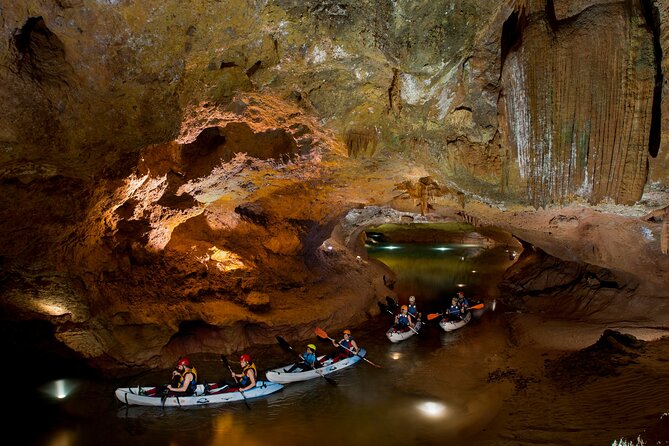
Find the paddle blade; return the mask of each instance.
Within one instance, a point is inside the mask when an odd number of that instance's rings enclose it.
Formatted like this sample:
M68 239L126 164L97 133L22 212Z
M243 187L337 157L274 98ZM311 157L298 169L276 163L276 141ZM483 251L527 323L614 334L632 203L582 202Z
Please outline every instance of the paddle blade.
M222 354L220 356L221 361L223 362L226 367L230 368L230 366L226 356Z
M441 314L435 313L430 313L432 314L428 314L427 317L428 320L432 320L436 318L441 316Z
M382 313L383 312L384 312L394 316L394 314L388 307L388 306L380 302L378 302L378 305Z
M469 307L470 310L476 310L484 308L484 305L485 304L482 303Z
M317 327L313 329L314 333L319 337L326 339L330 338L329 337L327 333L322 328L318 327Z
M285 350L292 352L294 350L293 349L288 343L285 339L280 336L276 336L276 338L280 346Z

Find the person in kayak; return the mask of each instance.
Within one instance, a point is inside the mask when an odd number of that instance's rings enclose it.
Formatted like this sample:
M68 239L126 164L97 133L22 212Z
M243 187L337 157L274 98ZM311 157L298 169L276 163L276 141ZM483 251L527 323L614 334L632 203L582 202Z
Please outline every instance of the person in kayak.
M188 358L184 357L177 362L177 368L173 373L173 383L178 377L177 385L170 384L166 387L169 391L170 395L177 395L182 394L186 396L190 396L194 394L197 386L197 372L190 362Z
M323 361L330 359L332 359L334 364L340 360L347 358L357 354L359 349L354 339L351 334L351 330L345 329L343 332L343 338L339 342L331 341L336 349L336 350L325 356L322 360Z
M470 306L470 302L469 301L465 296L464 292L460 291L457 294L458 305L460 306L461 312L463 314L465 313Z
M170 384L153 388L146 391L140 391L140 394L152 396L153 395L173 396L177 395L190 396L194 394L197 384L197 372L187 357L180 357L177 363L175 370L173 370Z
M292 372L299 368L303 371L311 370L316 368L320 366L320 364L317 360L316 353L316 346L313 344L308 344L306 347L306 351L300 355L303 361L294 364L285 372Z
M461 307L458 303L458 298L454 297L451 302L451 306L447 309L446 314L448 321L458 321L462 319L463 312Z
M395 321L394 330L398 332L402 332L406 331L410 329L409 327L413 327L413 323L409 314L408 313L408 308L406 305L402 305L401 308L400 313L395 316Z
M419 319L420 319L420 314L417 309L415 296L411 295L409 298L408 313L411 317L413 319L414 323Z
M228 387L236 388L241 391L245 391L254 388L256 384L257 369L255 364L252 361L250 355L246 354L242 354L240 357L240 364L242 368L242 373L237 373L231 372L235 382L228 382Z

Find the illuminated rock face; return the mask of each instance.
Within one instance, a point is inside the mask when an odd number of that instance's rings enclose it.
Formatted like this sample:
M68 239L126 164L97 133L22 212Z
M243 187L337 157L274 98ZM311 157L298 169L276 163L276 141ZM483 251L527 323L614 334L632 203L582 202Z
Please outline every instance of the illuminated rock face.
M157 365L189 351L230 352L252 344L274 342L274 335L310 338L314 324L333 329L360 322L377 310L376 298L392 293L384 279L391 273L365 259L357 238L365 224L448 219L502 227L560 259L591 264L636 276L647 295L657 295L658 279L669 270L659 246L663 214L628 231L625 218L585 215L573 210L546 215L525 206L584 199L631 203L639 199L648 176L657 190L668 187L669 158L663 147L666 102L657 95L658 49L666 46L663 25L668 7L644 1L629 9L624 1L399 2L257 1L153 1L143 2L64 0L49 3L35 0L2 7L0 93L5 112L0 115L0 224L3 306L10 318L49 320L61 342L104 368L114 364ZM652 208L668 204L661 198L645 201ZM412 186L424 183L423 193L412 195ZM353 216L356 208L370 219Z
M640 199L646 183L649 153L656 153L659 140L659 122L652 119L659 60L653 40L653 34L641 5L631 9L618 2L591 2L580 10L574 10L575 2L555 2L540 8L539 2L530 2L524 17L512 16L506 25L503 40L509 49L504 58L502 81L505 94L506 120L512 156L506 168L518 175L528 197L535 205L542 206L552 202L564 202L579 196L595 204L607 198L619 203L632 204Z

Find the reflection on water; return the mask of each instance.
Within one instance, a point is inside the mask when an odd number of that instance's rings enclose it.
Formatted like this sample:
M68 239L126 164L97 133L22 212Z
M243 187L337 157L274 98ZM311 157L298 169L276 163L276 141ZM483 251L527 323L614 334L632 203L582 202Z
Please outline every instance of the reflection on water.
M481 386L486 377L477 375L480 358L495 354L499 347L489 341L499 342L504 337L489 315L473 321L462 330L446 334L435 324L428 324L421 333L404 342L393 344L384 336L393 319L388 315L380 315L352 329L358 344L367 349L369 360L381 365L380 370L362 362L330 376L338 385L332 385L323 379L285 385L284 389L266 398L249 400L250 410L241 402L212 406L169 408L128 407L115 400L114 388L132 385L156 385L169 371L154 372L127 380L99 380L59 381L35 388L35 396L17 407L12 420L41 421L29 428L14 426L27 444L58 446L101 445L246 445L354 445L363 444L406 445L409 440L427 444L472 444L472 433L480 432L499 410L500 398ZM420 297L419 305L438 307L462 285L474 296L492 296L497 280L509 261L504 248L485 249L470 245L426 245L394 244L392 250L380 245L370 248L370 256L381 260L397 272L396 290L404 301L411 293ZM253 349L254 358L261 371L290 363L294 359L277 345ZM196 365L202 377L211 382L226 374L217 357L208 362L199 361ZM311 339L323 352L331 347L327 341Z
M487 249L482 246L469 244L442 244L438 245L420 244L377 243L367 247L369 256L386 264L397 276L396 291L400 300L405 303L410 295L417 295L417 303L428 311L436 311L450 304L450 299L457 291L464 290L467 297L492 301L497 294L497 284L501 276L511 263L508 248L501 246Z

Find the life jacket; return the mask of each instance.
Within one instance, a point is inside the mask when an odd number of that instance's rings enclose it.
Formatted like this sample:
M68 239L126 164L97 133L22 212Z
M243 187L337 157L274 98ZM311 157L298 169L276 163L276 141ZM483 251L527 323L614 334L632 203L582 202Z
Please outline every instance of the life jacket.
M417 307L414 303L414 305L409 304L411 305L408 305L408 314L410 314L412 316L416 316L418 312L417 311Z
M306 351L302 356L305 364L309 366L314 366L317 358L315 354L311 352L307 353Z
M461 314L461 310L459 306L455 305L451 305L448 310L448 314L455 316L459 316Z
M178 387L182 386L185 380L185 376L190 373L193 375L193 379L190 382L188 387L185 391L186 393L191 394L195 392L197 385L197 372L194 367L190 369L184 369L184 373L181 373L179 382Z
M398 315L397 324L399 325L403 325L408 326L410 321L409 316L408 314L400 314Z
M340 346L340 350L342 354L347 354L345 355L349 356L353 355L352 351L352 346L351 342L353 341L353 337L349 335L349 340L343 339L339 342Z
M245 387L251 383L250 379L247 375L247 370L252 369L254 373L254 377L257 377L257 369L254 363L250 364L248 364L243 368L242 372L244 376L243 377L240 382L241 386Z

